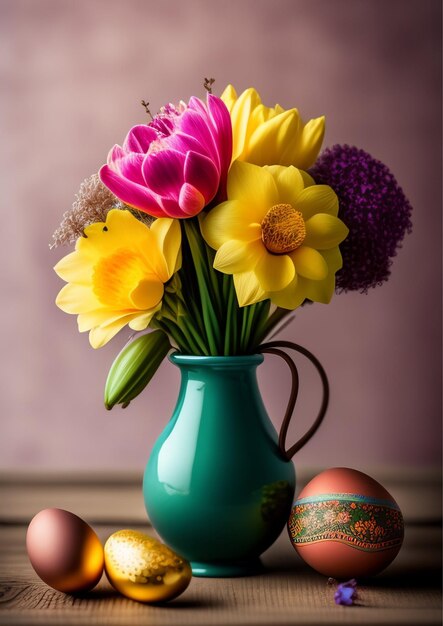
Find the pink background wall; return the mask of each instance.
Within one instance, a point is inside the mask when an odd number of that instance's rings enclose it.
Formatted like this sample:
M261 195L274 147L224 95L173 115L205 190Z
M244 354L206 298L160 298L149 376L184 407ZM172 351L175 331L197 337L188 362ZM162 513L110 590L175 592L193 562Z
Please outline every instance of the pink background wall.
M171 414L178 389L178 371L165 361L149 389L125 411L106 412L101 401L107 370L129 333L125 331L106 347L95 352L77 331L75 318L59 312L53 301L62 284L51 268L69 249L48 250L48 243L64 212L69 208L81 181L99 168L111 146L122 139L132 125L146 120L139 100L148 99L154 112L164 103L203 94L202 77L215 76L217 94L231 81L239 91L253 84L268 105L298 106L304 118L327 115L326 146L337 142L355 144L385 162L393 170L414 207L414 229L394 263L391 281L368 295L340 295L328 306L316 305L302 309L281 336L303 344L319 357L329 374L332 391L331 406L322 429L297 457L296 464L328 466L347 465L362 469L375 466L435 466L440 463L441 201L440 118L441 4L436 0L249 0L168 2L97 0L0 0L1 146L1 207L2 303L0 314L2 338L0 468L89 469L142 469L154 441ZM259 375L265 401L276 425L280 422L289 381L285 366L268 358ZM317 398L317 383L309 371L302 368L304 397L291 440L307 426Z

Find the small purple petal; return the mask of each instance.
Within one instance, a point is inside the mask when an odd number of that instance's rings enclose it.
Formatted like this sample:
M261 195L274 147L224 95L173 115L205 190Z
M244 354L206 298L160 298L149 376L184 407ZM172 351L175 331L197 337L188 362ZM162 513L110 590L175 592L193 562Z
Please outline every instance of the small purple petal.
M184 172L184 176L185 182L198 189L205 199L205 204L208 204L213 198L217 192L219 181L219 174L213 162L206 156L191 151L187 153L185 161Z
M130 130L123 144L123 149L127 152L145 153L147 152L152 141L156 140L158 136L155 130L146 125L137 125Z
M143 175L147 186L155 193L165 197L178 199L181 187L184 182L184 171L185 155L175 150L164 150L146 156L142 166Z
M350 581L343 583L339 584L335 593L334 596L335 603L338 605L342 605L349 606L353 605L355 600L357 597L357 584L355 579L351 579Z

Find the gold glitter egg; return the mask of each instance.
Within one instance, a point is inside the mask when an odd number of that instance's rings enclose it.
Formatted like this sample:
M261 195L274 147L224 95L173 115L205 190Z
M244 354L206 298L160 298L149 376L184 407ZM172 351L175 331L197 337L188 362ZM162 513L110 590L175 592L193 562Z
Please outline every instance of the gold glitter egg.
M192 575L192 571L189 563L166 546L155 539L141 532L133 530L121 530L112 534L107 540L104 547L105 571L110 582L115 589L127 597L138 601L152 603L168 601L180 595L189 585Z

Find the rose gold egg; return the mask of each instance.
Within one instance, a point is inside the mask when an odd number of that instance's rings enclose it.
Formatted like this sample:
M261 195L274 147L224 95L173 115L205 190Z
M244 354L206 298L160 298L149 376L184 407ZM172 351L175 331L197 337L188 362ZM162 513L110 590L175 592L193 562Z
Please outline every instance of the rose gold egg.
M104 561L103 548L98 536L87 523L73 513L58 508L50 508L41 511L32 519L27 530L26 545L29 558L34 569L40 578L46 583L57 590L69 593L86 591L94 587L102 577Z
M332 468L321 473L309 482L299 495L294 504L288 524L288 529L292 544L303 560L316 570L324 575L340 579L346 579L370 576L378 573L387 567L397 555L402 545L404 530L402 514L396 502L386 489L371 477L361 472L348 468Z

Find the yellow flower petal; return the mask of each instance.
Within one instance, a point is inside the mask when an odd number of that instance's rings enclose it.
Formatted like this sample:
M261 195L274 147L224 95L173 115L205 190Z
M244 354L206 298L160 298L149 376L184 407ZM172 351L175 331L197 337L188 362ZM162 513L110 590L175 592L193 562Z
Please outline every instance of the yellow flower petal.
M325 128L325 118L323 116L318 118L310 120L302 129L297 146L298 155L300 155L297 161L297 166L301 169L305 170L312 166L317 158L324 138Z
M134 307L134 308L142 310L150 309L158 305L163 297L164 291L163 282L154 276L147 278L140 281L130 294L130 298Z
M332 248L342 242L348 234L349 230L339 218L324 213L320 213L313 216L305 222L306 234L304 245L315 248L318 250L323 250Z
M311 281L300 277L300 284L303 291L308 299L317 302L328 304L334 294L335 288L335 274L342 266L342 257L338 246L329 250L323 250L321 253L327 264L329 269L328 274L324 280L316 281Z
M245 214L245 220L249 223L257 222L260 223L269 209L274 205L278 203L278 191L272 174L264 169L252 164L236 161L231 167L229 173L227 186L228 196L228 200L234 199L242 204L242 209Z
M77 315L80 333L90 329L90 342L95 347L100 347L116 334L122 327L129 323L138 328L146 325L161 305L165 285L180 265L180 226L176 220L159 219L151 229L126 210L111 210L107 216L106 223L94 223L85 229L86 237L78 240L75 252L67 256L56 265L56 271L65 279L71 281L60 290L55 303L64 311Z
M108 309L101 308L82 313L79 314L77 320L79 333L86 332L97 326L111 324L123 318L127 319L127 321L140 314L140 312L135 313L126 311L111 311Z
M234 275L233 279L238 301L240 307L246 306L260 301L266 299L267 296L265 291L261 287L255 274L253 271L239 273L235 274Z
M297 308L306 298L321 301L329 301L335 287L335 273L341 264L338 245L347 234L347 227L337 218L338 204L336 195L331 188L325 185L315 185L315 181L307 173L292 166L286 167L278 165L259 167L248 163L236 162L232 165L228 178L228 200L209 212L208 216L201 220L201 230L206 241L217 251L214 267L220 271L233 275L238 301L243 306L269 298L274 305L290 309ZM263 231L268 224L263 222L265 215L274 216L275 211L291 210L281 205L291 205L298 213L295 222L273 223L275 237L283 236L292 237L297 248L286 254L275 254L279 250L272 247L272 241ZM295 237L300 230L300 238ZM289 229L287 233L280 229ZM268 213L273 208L274 213Z
M277 255L266 253L258 262L254 271L261 286L264 291L278 291L283 289L293 280L295 273L294 264L289 256L285 254Z
M316 184L314 179L305 171L301 169L299 171L302 177L304 182L304 186L307 187L311 186Z
M326 213L335 216L338 214L338 199L332 188L326 185L314 185L304 189L297 198L297 205L294 207L302 213L305 221L317 213Z
M290 254L294 264L297 274L314 281L324 279L328 274L328 266L323 256L315 249L303 245Z
M136 331L141 331L146 329L151 321L156 311L160 309L160 305L154 308L150 311L146 313L139 315L129 322L129 327Z
M231 112L234 104L237 99L237 94L234 88L230 83L225 89L221 95L221 98L230 112Z
M305 186L303 172L292 166L286 167L278 165L265 167L265 169L272 173L273 177L278 189L279 201L281 203L291 204L295 209L296 205L297 199Z
M261 258L267 254L264 246L261 241L245 242L237 240L231 240L224 243L217 252L214 261L214 268L224 273L230 274L248 271L254 268Z
M145 241L149 245L153 238L149 228L143 223L136 219L129 211L125 210L114 209L108 212L106 219L106 223L100 222L89 225L84 230L86 237L80 237L75 248L90 256L98 251L101 255L105 250L113 250L117 247L129 247L136 241Z
M299 288L300 278L295 274L293 279L283 290L276 292L270 292L269 295L271 302L275 305L286 309L293 310L302 304L305 299L304 291Z
M207 215L200 218L200 228L203 236L206 241L212 248L217 249L227 241L233 239L237 239L243 241L253 241L261 238L261 228L259 223L253 221L254 217L253 211L249 211L239 202L234 200L225 202L212 209Z
M101 307L100 302L95 295L90 287L83 285L68 283L60 291L56 299L56 305L63 311L70 314L75 314L84 313Z
M177 220L165 218L158 218L150 225L150 230L156 237L158 246L166 261L167 269L167 276L169 277L181 268L181 231L179 221ZM169 279L165 275L164 283Z
M83 260L81 254L75 251L63 257L55 266L54 269L57 275L67 282L74 282L77 284L82 284L86 285L90 284L91 280L90 270Z
M258 126L251 135L248 146L247 161L262 166L275 164L290 165L292 161L285 161L285 148L288 136L296 135L300 118L296 109L292 109L273 117Z
M305 295L306 299L323 304L328 304L333 296L335 288L335 276L331 275L320 281L310 281L300 276L300 285Z
M329 273L335 274L338 270L342 268L343 262L342 256L338 246L329 250L325 250L321 251L321 253L328 265Z
M231 112L231 118L233 133L233 152L232 159L234 160L240 157L251 133L249 125L249 118L253 109L261 103L260 97L254 88L249 88L241 94L232 107Z
M93 348L97 349L104 346L108 342L128 323L128 319L125 317L123 317L118 320L110 324L92 328L89 333L89 339L90 343Z
M278 103L275 107L267 107L262 104L259 94L252 88L245 90L238 98L233 86L229 85L223 93L222 98L230 112L233 131L233 160L237 159L261 165L272 164L293 165L305 170L313 164L319 152L324 134L324 118L320 117L304 124L296 107L285 111Z

